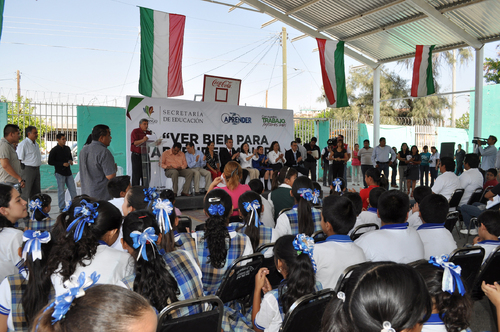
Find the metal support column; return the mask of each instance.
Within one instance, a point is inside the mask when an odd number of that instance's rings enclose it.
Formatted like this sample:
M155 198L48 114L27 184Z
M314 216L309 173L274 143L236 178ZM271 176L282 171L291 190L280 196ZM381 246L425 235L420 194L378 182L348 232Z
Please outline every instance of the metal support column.
M377 146L380 136L380 65L374 70L373 77L373 138L374 142L371 143L373 147Z
M484 47L476 50L476 55L475 62L476 60L475 73L475 94L474 117L474 137L481 137L482 133L482 116L483 94L483 84L484 80L483 75Z

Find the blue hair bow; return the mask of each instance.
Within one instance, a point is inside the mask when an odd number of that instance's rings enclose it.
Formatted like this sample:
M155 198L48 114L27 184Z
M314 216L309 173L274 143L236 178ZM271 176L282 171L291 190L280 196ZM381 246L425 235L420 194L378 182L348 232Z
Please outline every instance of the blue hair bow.
M208 211L209 215L214 216L218 215L223 216L225 212L225 207L221 204L211 204L208 209Z
M455 291L455 287L457 287L459 292L462 296L465 294L465 288L461 279L461 267L453 263L448 261L448 255L442 255L437 257L431 256L429 262L435 266L439 267L444 270L443 278L442 283L442 290L447 292L451 294Z
M26 262L27 258L27 254L31 252L33 261L38 259L42 260L41 244L43 243L45 244L51 241L51 237L50 233L46 231L42 232L38 231L28 230L23 233L23 242L26 242L23 249L22 253L22 257Z
M299 193L301 197L308 201L312 201L314 199L313 194L313 190L309 188L301 188L299 189L298 189L297 193Z
M310 259L315 273L316 273L317 269L317 267L314 258L313 259L314 240L313 238L308 236L304 234L297 234L293 242L293 246L296 251L297 249L297 254L299 255L303 253L308 255Z
M158 199L153 203L153 212L156 216L156 217L161 233L166 234L172 230L171 222L169 217L174 209L172 203L167 199L164 200Z
M82 237L83 231L85 224L90 224L95 222L93 221L97 218L98 214L97 209L99 205L98 203L90 203L83 199L80 202L81 206L75 207L74 210L74 217L78 217L67 227L66 231L69 232L76 224L76 228L74 234L74 239L77 243Z
M318 204L320 199L320 194L321 194L319 190L315 189L312 194L313 197L312 202L314 204Z
M340 178L335 178L337 179L334 179L332 183L334 187L335 191L340 193L342 191L341 187L343 183L342 182Z
M72 201L70 200L65 202L65 207L62 211L62 212L66 212L70 209L72 205Z
M35 211L40 211L45 217L49 217L49 215L42 211L42 203L40 199L38 198L35 200L31 200L29 204L29 211L31 212L31 216L30 220L33 221L35 221Z
M99 279L100 275L96 275L96 272L93 272L91 276L86 278L84 272L82 272L76 281L73 277L68 280L64 282L64 287L68 289L67 293L58 296L55 300L46 310L54 306L54 311L52 315L53 318L52 323L53 324L63 318L69 310L71 306L74 299L81 297L85 295L85 290L94 285Z
M259 218L259 216L258 209L261 207L258 201L259 200L255 200L251 202L243 202L243 205L246 211L249 212L251 211L250 221L251 220L253 215L255 215L255 227L260 227L258 226L263 224L262 223Z
M145 196L144 201L149 202L147 203L154 201L158 196L156 192L156 188L154 187L144 188L143 191Z
M156 235L153 227L147 227L142 233L138 231L134 231L130 233L130 237L131 237L133 241L133 245L134 249L140 248L141 255L144 260L148 261L148 259L145 245L150 244L153 248L153 252L155 255L156 242L158 239L158 235ZM137 261L140 257L138 254Z

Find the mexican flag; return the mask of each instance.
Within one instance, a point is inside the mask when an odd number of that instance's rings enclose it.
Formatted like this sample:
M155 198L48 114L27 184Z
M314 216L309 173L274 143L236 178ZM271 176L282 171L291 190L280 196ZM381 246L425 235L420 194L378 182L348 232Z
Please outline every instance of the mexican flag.
M420 97L429 95L435 93L434 83L432 69L432 51L436 45L426 46L428 45L416 45L416 54L414 63L412 84L411 93L411 97Z
M5 3L5 0L0 0L0 38L1 40L2 31L3 19L3 15Z
M322 78L327 102L327 107L336 108L349 106L346 90L346 84L344 62L344 41L336 41L316 38L317 40L320 56Z
M156 11L146 8L140 7L141 43L141 61L139 85L139 91L143 96L163 98L183 95L182 66L183 36L184 37L185 16Z

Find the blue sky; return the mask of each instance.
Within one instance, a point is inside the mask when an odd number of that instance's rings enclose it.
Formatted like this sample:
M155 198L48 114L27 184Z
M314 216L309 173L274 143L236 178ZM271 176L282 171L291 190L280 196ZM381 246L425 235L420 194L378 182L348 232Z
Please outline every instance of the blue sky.
M0 94L12 98L16 92L15 70L21 70L21 92L38 101L95 104L103 104L124 106L125 95L138 95L137 84L139 73L140 44L139 37L139 12L138 5L167 12L185 15L186 19L183 70L185 95L180 98L192 100L195 94L202 94L202 74L209 73L215 75L243 79L240 104L252 106L265 106L265 90L269 89L268 107L281 108L282 96L282 85L281 50L278 37L283 24L278 22L261 29L261 25L271 19L268 15L238 9L228 13L228 7L196 0L159 1L103 0L74 1L50 0L6 0L4 15L4 27L0 44ZM318 53L312 50L317 47L314 38L305 38L293 43L289 40L302 34L287 26L289 35L288 48L288 107L296 111L303 109L323 109L324 105L315 101L320 94L321 79ZM470 90L474 83L474 61L467 66L458 68L457 90ZM451 70L444 69L440 78L443 92L451 90ZM468 109L468 97L459 97L457 101L459 116ZM389 68L397 71L409 81L411 73L396 64L390 64ZM496 43L486 44L485 57L496 57ZM361 64L346 56L346 68ZM239 1L227 0L233 4Z

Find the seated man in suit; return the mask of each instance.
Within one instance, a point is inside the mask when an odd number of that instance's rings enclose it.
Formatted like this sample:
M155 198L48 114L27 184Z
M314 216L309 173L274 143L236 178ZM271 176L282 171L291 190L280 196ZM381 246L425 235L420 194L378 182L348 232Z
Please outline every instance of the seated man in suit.
M285 166L291 167L297 170L297 171L305 176L308 176L308 170L301 166L303 162L302 157L300 151L298 151L298 145L296 141L292 141L291 144L291 149L286 151L285 153L285 157L286 161Z
M219 150L220 170L223 174L225 165L230 161L234 161L239 163L239 158L240 152L237 150L233 148L233 139L229 137L226 137L225 144L226 144L226 148L222 148ZM249 174L248 170L244 169L243 170L243 174L242 178L240 182L244 184L246 179Z

